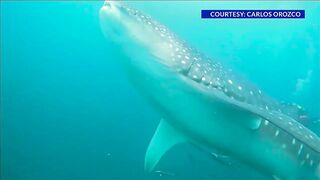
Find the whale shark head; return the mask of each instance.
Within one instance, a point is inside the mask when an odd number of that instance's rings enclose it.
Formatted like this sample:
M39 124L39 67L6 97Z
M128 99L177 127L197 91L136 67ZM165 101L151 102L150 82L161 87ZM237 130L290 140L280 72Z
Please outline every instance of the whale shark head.
M192 61L188 55L190 51L187 50L185 43L178 38L175 34L170 31L166 27L142 12L127 6L124 2L106 0L100 11L100 23L103 31L106 37L121 46L125 47L124 49L132 53L133 51L133 47L138 47L135 50L148 52L158 62L173 68L186 69L188 68ZM186 59L177 61L181 57Z
M130 9L126 8L122 3L114 1L110 1L106 0L100 10L100 20L101 26L105 35L110 39L119 43L124 39L125 39L130 31L130 23L131 25L135 21L131 14L129 13Z

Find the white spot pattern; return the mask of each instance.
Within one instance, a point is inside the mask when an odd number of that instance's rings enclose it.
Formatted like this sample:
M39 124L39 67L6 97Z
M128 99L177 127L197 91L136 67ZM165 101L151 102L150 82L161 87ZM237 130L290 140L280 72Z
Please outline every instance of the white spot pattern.
M282 114L282 109L276 104L280 104L270 98L264 95L261 90L257 88L235 75L231 69L225 69L220 63L216 62L211 59L206 57L177 38L175 34L171 32L164 26L138 11L130 8L125 9L147 26L151 27L152 30L158 33L161 38L163 38L163 42L167 43L167 47L172 51L171 58L172 67L188 77L192 80L200 83L204 85L208 88L222 93L242 108L252 111L266 119L264 123L266 127L269 123L269 121L277 127L292 135L292 144L299 144L296 142L301 142L313 148L318 152L320 152L320 141L319 137L290 118ZM302 151L303 146L300 146L299 151ZM303 108L298 106L299 109Z

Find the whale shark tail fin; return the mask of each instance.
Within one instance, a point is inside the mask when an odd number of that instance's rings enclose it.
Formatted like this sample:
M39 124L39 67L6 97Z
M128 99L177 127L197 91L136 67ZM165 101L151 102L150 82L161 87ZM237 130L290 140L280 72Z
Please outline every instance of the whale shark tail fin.
M178 132L169 124L164 120L162 119L150 143L146 153L145 160L145 170L149 172L153 171L155 167L163 155L171 148L175 145L179 143L186 142L186 140L184 136L183 136Z

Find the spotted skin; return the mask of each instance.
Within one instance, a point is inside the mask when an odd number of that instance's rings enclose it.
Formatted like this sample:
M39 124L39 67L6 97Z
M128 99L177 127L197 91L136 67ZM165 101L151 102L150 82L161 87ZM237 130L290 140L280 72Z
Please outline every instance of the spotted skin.
M179 39L175 34L171 32L164 26L157 22L152 20L150 17L143 15L138 11L129 8L128 11L134 14L137 18L151 26L156 31L160 33L163 41L167 43L168 48L171 49L171 58L169 63L171 67L179 73L186 77L191 81L193 81L215 93L219 92L232 103L245 108L258 114L263 118L268 120L280 129L295 137L309 146L317 152L320 153L320 138L315 134L291 117L282 112L282 104L270 97L266 95L259 89L249 82L244 79L239 78L232 70L224 67L218 62L206 56Z

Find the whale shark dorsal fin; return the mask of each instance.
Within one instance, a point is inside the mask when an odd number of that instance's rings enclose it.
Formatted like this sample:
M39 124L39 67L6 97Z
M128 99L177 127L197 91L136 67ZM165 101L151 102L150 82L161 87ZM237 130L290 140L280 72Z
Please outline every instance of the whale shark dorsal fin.
M186 141L185 137L178 132L169 124L164 120L162 119L159 124L155 133L153 136L146 153L145 160L145 170L149 172L151 172L157 164L163 155L173 146L179 143L185 142Z

